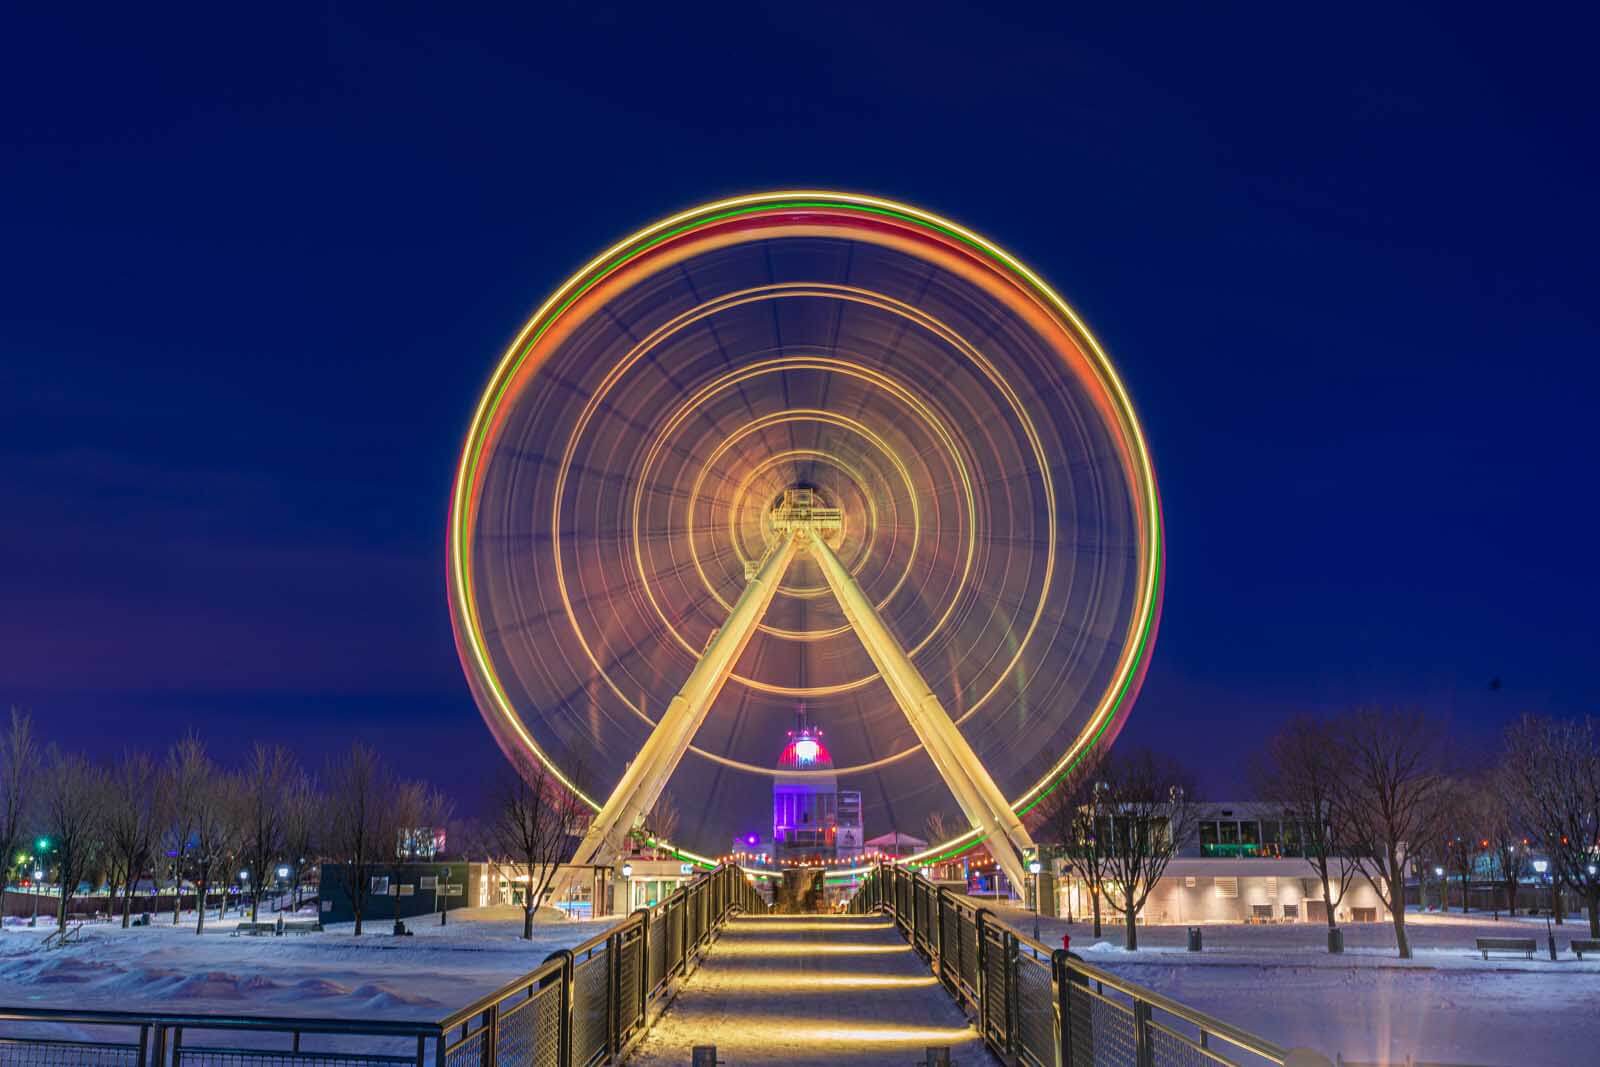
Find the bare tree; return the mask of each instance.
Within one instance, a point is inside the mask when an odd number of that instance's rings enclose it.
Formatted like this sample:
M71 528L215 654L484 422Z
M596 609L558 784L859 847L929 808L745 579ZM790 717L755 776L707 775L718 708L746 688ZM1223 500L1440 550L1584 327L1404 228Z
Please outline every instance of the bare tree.
M283 805L283 825L285 862L290 867L293 889L291 910L299 910L305 867L315 859L317 829L325 807L314 779L302 770L294 774L285 789Z
M351 902L356 937L362 932L363 919L375 869L394 862L403 813L396 806L398 787L385 764L373 750L356 742L343 757L330 764L324 776L329 802L324 845L331 870Z
M1137 917L1173 856L1193 836L1198 816L1194 785L1188 774L1172 760L1158 757L1147 749L1128 753L1114 752L1100 765L1096 786L1101 795L1095 837L1107 841L1106 887L1109 901L1123 913L1126 926L1125 945L1128 950L1137 950Z
M1357 865L1349 854L1335 801L1341 771L1336 736L1325 722L1306 716L1294 717L1270 738L1250 771L1257 794L1280 810L1284 821L1297 826L1302 850L1314 867L1322 886L1328 929L1335 929L1337 909L1357 874Z
M1109 868L1109 840L1098 835L1098 819L1103 807L1104 791L1097 786L1098 762L1085 762L1080 764L1050 792L1046 794L1035 809L1040 836L1056 843L1068 867L1088 888L1091 898L1093 936L1100 937L1102 932L1101 902Z
M514 768L502 771L488 803L489 818L484 829L497 856L522 868L527 880L522 902L524 913L523 938L531 940L535 914L557 872L560 863L569 857L586 809L580 799L550 773L542 762L519 757Z
M925 831L930 842L943 842L954 836L956 832L952 826L952 822L943 810L936 809L928 813L925 822Z
M162 830L168 819L165 776L160 767L146 752L129 751L107 777L108 794L105 818L106 866L110 885L122 895L122 927L130 926L133 893L141 877L151 870Z
M9 884L12 867L11 858L17 855L24 841L30 817L39 753L33 739L31 721L27 714L14 707L11 711L9 729L0 739L0 914L3 914L4 896Z
M239 777L213 768L205 777L194 819L192 862L195 875L197 899L197 934L203 932L207 896L212 885L221 881L222 898L219 907L219 919L225 914L229 876L238 858L242 833L243 788Z
M1507 731L1503 763L1508 776L1508 787L1528 829L1537 838L1553 869L1553 881L1572 886L1584 898L1592 937L1600 938L1600 724L1590 717L1572 720L1557 720L1536 716L1524 716Z
M1405 867L1415 847L1443 839L1442 824L1450 782L1443 769L1442 727L1420 712L1364 709L1343 716L1337 725L1343 773L1334 803L1338 819L1348 831L1359 868L1392 915L1400 959L1412 957L1405 924Z
M204 795L216 771L202 743L192 731L169 749L164 771L167 806L167 819L163 835L167 852L172 859L174 894L173 925L180 923L183 880L192 849L197 816L204 803ZM197 910L203 910L203 901L197 900Z
M286 839L287 793L297 773L294 759L286 749L278 745L269 746L258 742L253 747L249 762L239 781L240 855L242 870L248 872L247 887L251 901L250 921L258 922L260 900L278 861L285 853Z
M70 902L79 884L102 858L104 816L107 793L104 774L80 755L64 753L52 746L47 759L48 767L39 784L40 807L44 827L51 840L60 890L58 905L58 928L65 927Z
M663 845L668 844L676 834L680 823L679 811L675 802L669 793L663 791L644 817L642 829L647 840L653 839Z
M436 842L440 831L446 828L454 813L454 802L441 791L421 782L402 782L396 784L397 853L403 859L433 859L436 854Z

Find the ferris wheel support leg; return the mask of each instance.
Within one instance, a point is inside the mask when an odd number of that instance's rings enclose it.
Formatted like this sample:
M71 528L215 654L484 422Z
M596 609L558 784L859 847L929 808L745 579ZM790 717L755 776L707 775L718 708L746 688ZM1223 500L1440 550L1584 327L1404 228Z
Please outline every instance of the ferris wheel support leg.
M912 661L891 633L868 598L822 538L812 534L807 544L820 566L835 597L916 734L969 821L985 835L986 844L1018 894L1028 885L1025 862L1035 847L1023 824Z
M799 546L796 537L785 537L773 546L730 610L727 621L713 636L684 685L665 710L637 757L631 762L601 809L594 816L571 862L575 865L610 865L622 854L626 837L657 800L758 626ZM577 875L565 871L554 880L554 898L558 900Z

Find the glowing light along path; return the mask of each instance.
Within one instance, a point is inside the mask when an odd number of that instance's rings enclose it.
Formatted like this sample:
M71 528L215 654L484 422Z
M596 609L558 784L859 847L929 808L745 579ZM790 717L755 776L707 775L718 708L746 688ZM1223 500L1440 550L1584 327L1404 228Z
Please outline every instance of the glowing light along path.
M732 1064L838 1065L915 1063L929 1045L950 1045L958 1063L986 1062L977 1033L893 926L875 917L803 918L764 917L732 922L629 1062L647 1067L680 1067L688 1062L694 1044L716 1044L720 1060Z

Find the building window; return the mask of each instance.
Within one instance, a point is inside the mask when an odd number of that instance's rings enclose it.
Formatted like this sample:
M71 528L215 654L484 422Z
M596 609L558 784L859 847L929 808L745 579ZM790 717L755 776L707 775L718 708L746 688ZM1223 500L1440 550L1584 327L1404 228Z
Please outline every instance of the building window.
M1233 821L1225 821L1220 823L1220 844L1227 846L1233 846L1239 844L1239 830L1238 823Z
M1215 894L1218 898L1229 899L1236 899L1238 895L1238 878L1234 876L1219 876L1214 879L1215 889Z
M1254 821L1245 821L1240 823L1240 844L1248 847L1245 851L1252 851L1260 845L1260 831L1259 824Z
M1203 853L1208 849L1214 847L1218 842L1218 823L1214 820L1206 820L1199 823L1199 842Z

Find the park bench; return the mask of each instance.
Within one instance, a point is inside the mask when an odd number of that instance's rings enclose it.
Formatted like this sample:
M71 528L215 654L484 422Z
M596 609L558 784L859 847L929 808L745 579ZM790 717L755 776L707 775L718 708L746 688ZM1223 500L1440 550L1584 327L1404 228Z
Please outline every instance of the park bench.
M1600 940L1592 939L1573 939L1569 945L1569 949L1581 960L1585 952L1600 953Z
M1536 949L1535 938L1479 937L1476 941L1476 948L1483 954L1483 958L1487 960L1490 951L1523 952L1530 961Z
M283 932L299 934L316 933L322 932L322 925L319 919L309 920L284 920L283 925Z
M276 927L274 923L241 921L237 925L234 931L234 936L244 935L253 936L274 935Z

